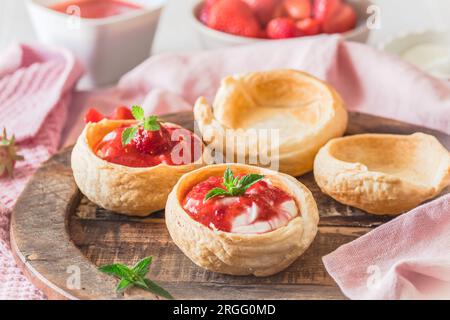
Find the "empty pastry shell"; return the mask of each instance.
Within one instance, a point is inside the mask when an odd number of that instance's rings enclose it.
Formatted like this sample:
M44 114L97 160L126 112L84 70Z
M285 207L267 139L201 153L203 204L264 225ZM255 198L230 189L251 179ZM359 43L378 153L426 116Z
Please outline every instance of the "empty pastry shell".
M134 120L103 120L97 123L88 123L73 148L71 162L74 178L81 192L90 200L103 208L127 215L140 216L145 216L153 212L164 209L168 194L182 175L202 165L202 154L195 163L173 166L162 163L152 167L137 168L120 165L103 160L94 153L93 148L110 132L121 126L135 124ZM174 124L165 123L164 125L180 127Z
M261 166L297 176L312 170L314 158L319 149L332 138L342 136L346 129L348 116L343 102L338 93L328 84L303 72L292 70L276 70L274 71L258 72L226 77L222 81L212 106L204 97L199 98L194 107L194 115L204 140L208 147L224 155L225 160L216 162L237 162Z
M166 206L166 222L170 235L177 246L197 265L211 271L234 275L244 275L267 276L280 272L296 260L311 244L318 230L319 215L316 203L311 193L304 185L294 178L285 174L262 168L239 164L222 164L206 166L182 176L169 195ZM245 174L252 173L263 174L276 186L283 189L293 197L300 212L299 216L291 220L287 225L270 232L259 234L240 234L224 232L216 229L211 229L196 221L183 209L182 202L187 193L197 184L212 176L223 176L226 167L230 167L234 174Z
M327 143L319 152L314 163L314 173L315 179L322 191L341 203L356 207L373 214L399 214L415 207L426 200L434 197L450 184L450 154L433 136L421 133L416 133L411 135L373 134L363 134L334 139Z

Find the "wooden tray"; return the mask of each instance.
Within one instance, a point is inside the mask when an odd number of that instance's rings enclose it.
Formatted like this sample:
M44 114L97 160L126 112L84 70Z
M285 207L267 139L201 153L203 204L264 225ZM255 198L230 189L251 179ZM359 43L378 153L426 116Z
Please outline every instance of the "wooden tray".
M321 258L347 242L351 241L387 221L388 217L373 216L351 207L340 204L320 192L314 181L312 172L299 178L313 193L318 205L321 219L318 233L311 247L290 267L277 275L263 278L230 276L209 272L196 266L173 244L166 229L163 211L143 219L118 215L98 207L81 195L74 181L70 165L71 148L62 150L43 165L28 184L18 201L12 217L11 242L16 260L33 283L45 292L49 298L92 299L155 298L152 294L133 289L122 296L115 293L116 280L97 271L96 266L117 262L132 264L143 257L151 255L155 258L149 276L168 290L176 299L334 299L345 298L323 266ZM391 120L358 113L351 113L347 134L372 132L408 134L419 131L433 134L450 150L450 136L431 130ZM193 115L189 112L169 115L161 118L193 129ZM80 287L73 280L79 271Z

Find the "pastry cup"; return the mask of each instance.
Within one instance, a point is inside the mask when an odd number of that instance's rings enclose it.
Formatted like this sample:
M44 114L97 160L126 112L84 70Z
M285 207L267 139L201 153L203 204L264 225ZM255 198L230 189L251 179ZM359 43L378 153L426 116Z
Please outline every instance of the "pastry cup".
M421 133L416 133L411 135L373 134L363 134L334 139L329 142L319 151L314 164L314 173L315 179L322 191L341 203L356 207L373 214L383 214L396 215L411 209L428 199L435 197L450 183L450 154L438 141L435 137Z
M170 235L177 246L197 265L213 272L235 275L244 275L267 276L280 272L296 260L311 244L318 230L319 215L316 203L310 191L302 184L293 177L267 169L241 164L222 164L206 166L184 175L174 187L168 198L166 206L166 222ZM227 167L231 168L234 174L245 173L256 173L265 175L274 185L289 193L295 200L301 215L293 219L285 226L270 232L261 234L239 234L213 230L192 219L182 206L182 201L191 188L211 176L222 176Z
M145 216L150 213L164 209L168 194L182 175L202 165L202 156L194 163L176 166L161 164L151 167L137 168L120 165L103 160L94 153L93 149L103 138L106 134L123 125L136 123L134 120L103 120L97 123L88 123L73 148L71 162L74 178L81 192L90 200L103 208L127 215L140 216ZM174 124L164 123L170 126L178 126Z
M330 86L324 82L303 72L292 70L274 70L276 71L259 72L227 77L223 79L212 106L204 97L199 98L194 107L194 115L206 145L226 155L226 162L235 162L251 164L278 170L291 175L297 176L312 170L314 158L319 149L332 138L342 136L346 129L348 117L344 104L338 93ZM260 129L276 129L279 139L273 139L268 135L265 139ZM258 156L256 161L248 159L253 159L250 150L256 150ZM270 164L263 160L266 154L270 156ZM255 128L259 137L254 138ZM229 139L230 135L237 138Z

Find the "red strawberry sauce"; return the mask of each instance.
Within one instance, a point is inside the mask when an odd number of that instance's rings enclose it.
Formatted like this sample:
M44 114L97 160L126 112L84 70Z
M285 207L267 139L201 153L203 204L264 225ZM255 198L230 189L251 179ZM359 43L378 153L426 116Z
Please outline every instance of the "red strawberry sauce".
M71 6L75 6L79 7L80 12L80 16L83 18L93 19L104 18L118 15L137 10L142 8L136 4L124 1L114 0L73 0L55 4L49 7L56 11L63 13L67 13L68 8L70 10Z
M142 148L142 141L135 139L125 146L122 145L121 136L126 127L121 127L109 133L103 139L94 149L95 154L104 160L113 163L130 167L151 167L163 163L169 165L182 165L194 162L201 156L202 145L199 139L193 133L186 129L180 127L164 126L163 130L151 132L150 136L154 139L146 142L146 148ZM190 154L184 155L185 150L190 150Z
M183 207L188 214L195 220L212 229L217 229L226 232L249 234L256 234L268 232L275 230L287 224L291 220L300 214L293 198L287 193L264 180L259 181L252 186L242 195L235 197L228 197L220 196L204 201L205 195L212 189L217 187L225 189L222 177L209 177L208 179L194 186L187 194L182 202ZM292 205L290 213L282 205L288 203Z

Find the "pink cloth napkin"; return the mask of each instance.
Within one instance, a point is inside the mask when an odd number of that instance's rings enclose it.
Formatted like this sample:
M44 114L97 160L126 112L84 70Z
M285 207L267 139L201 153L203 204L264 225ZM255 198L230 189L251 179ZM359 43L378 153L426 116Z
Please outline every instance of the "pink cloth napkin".
M26 160L18 162L16 166L14 179L0 179L0 299L40 299L45 296L38 290L25 278L17 267L11 254L9 244L9 226L10 214L16 200L30 177L41 163L46 160L58 149L62 130L65 123L71 92L77 80L82 75L82 70L69 52L59 49L33 47L25 45L13 45L0 58L0 129L6 128L9 134L15 133L20 149L20 153Z
M331 83L342 95L349 109L396 119L437 129L450 134L450 83L426 75L414 67L401 61L397 58L383 54L365 45L343 42L341 38L336 36L320 36L320 37L269 42L217 51L154 56L123 77L116 88L76 94L68 115L69 120L63 133L63 140L65 144L73 143L83 127L82 115L87 107L97 107L108 115L118 104L141 104L148 113L161 114L191 109L194 102L198 96L203 95L212 100L222 77L231 74L278 68L290 68L304 70ZM407 237L404 242L396 242L387 248L401 252L414 244L419 236L428 237L430 246L439 246L433 235L423 234ZM448 217L448 198L443 198L443 207L432 207L430 203L417 210L425 210L425 217L431 212L447 213L444 218ZM2 279L8 280L8 276L2 276L2 263L0 259L0 298L3 291L13 296L21 295L14 290L2 290ZM62 114L66 109L59 113L57 106L45 108L38 105L35 112ZM78 76L77 68L68 61L66 67L72 66L72 73L65 73L66 81ZM401 225L415 225L414 214L406 214L401 217L409 222ZM71 82L51 80L59 84L60 92L71 87ZM351 286L347 280L338 283L346 294L351 297L346 288ZM20 180L21 175L18 171L17 194L19 193L26 178ZM23 137L31 137L36 130L28 129L19 134ZM416 258L429 259L423 250L414 252ZM46 147L42 159L46 158L55 148ZM11 208L15 198L10 193L7 208ZM336 277L340 268L336 267L329 272ZM446 233L442 235L442 239L450 239L448 227ZM28 177L36 166L32 167L24 176ZM384 275L384 265L377 261ZM9 107L0 103L0 115L4 107ZM390 298L402 298L400 293ZM391 290L387 285L383 285L384 290ZM362 264L361 268L365 269L370 265ZM19 66L7 70L20 70ZM41 141L34 135L33 141ZM40 124L31 127L40 129ZM22 99L21 95L16 95L18 99ZM3 91L0 86L0 97ZM60 101L64 101L62 93ZM418 277L422 274L417 270ZM372 234L378 232L379 227Z
M342 246L332 253L323 258L324 265L346 296L352 299L450 299L450 194L449 194L402 215L370 232L354 241Z

